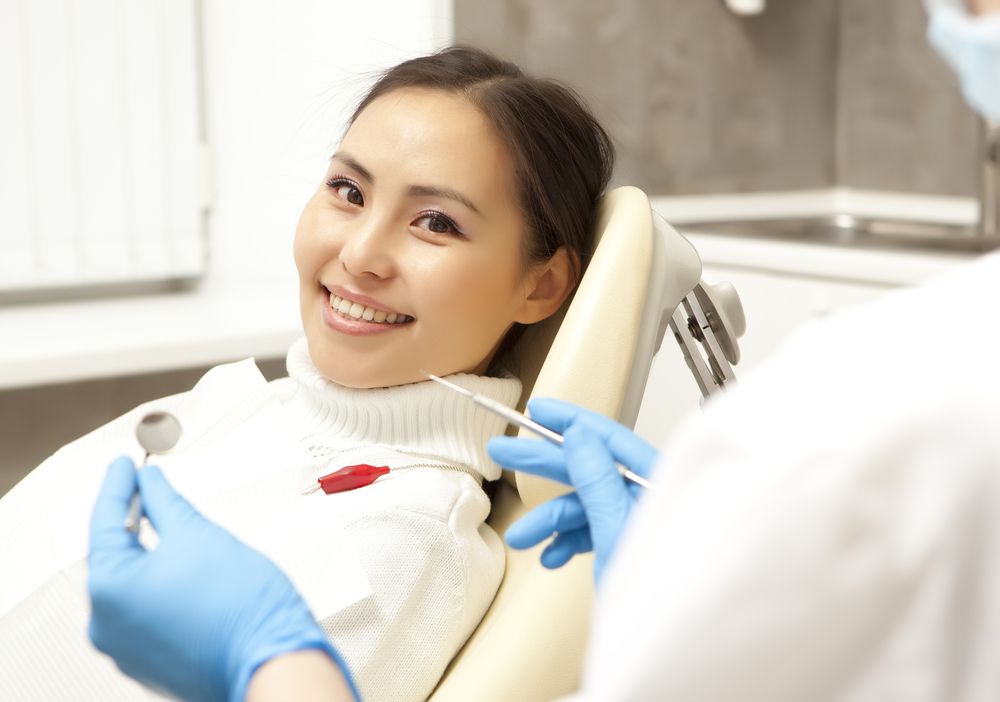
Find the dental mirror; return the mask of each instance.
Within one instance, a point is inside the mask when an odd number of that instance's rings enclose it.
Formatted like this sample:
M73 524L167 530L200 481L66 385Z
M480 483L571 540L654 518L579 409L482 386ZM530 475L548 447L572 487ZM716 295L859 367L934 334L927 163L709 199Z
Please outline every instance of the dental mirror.
M136 428L136 437L139 443L146 452L143 464L148 460L149 455L163 453L173 448L179 439L181 432L180 422L171 413L160 411L155 411L145 415Z
M159 411L154 411L143 416L136 428L136 437L140 445L146 452L140 468L146 464L150 455L164 453L172 449L177 443L181 434L181 425L175 416L167 412ZM135 533L138 529L141 516L139 494L135 493L132 497L128 513L125 520L125 528Z

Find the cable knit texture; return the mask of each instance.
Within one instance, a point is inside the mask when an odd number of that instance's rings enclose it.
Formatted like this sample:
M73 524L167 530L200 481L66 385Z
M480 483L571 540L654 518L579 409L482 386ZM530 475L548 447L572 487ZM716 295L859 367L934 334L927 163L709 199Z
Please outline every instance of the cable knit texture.
M335 384L320 374L311 361L304 337L292 345L287 358L288 380L276 381L303 433L302 438L317 457L360 451L366 455L385 455L390 467L407 463L438 462L467 467L487 480L500 478L501 469L489 459L485 447L489 439L504 432L506 425L504 420L472 403L468 398L430 381L388 388L352 389ZM448 380L469 390L488 396L509 406L515 406L520 394L520 381L512 378L491 378L466 374L449 375Z
M425 468L395 471L367 488L323 497L344 514L343 528L363 559L374 595L320 622L349 664L365 700L424 700L432 691L448 663L476 627L495 595L504 571L504 551L499 537L484 523L490 506L478 478L497 479L501 471L484 452L488 439L504 432L506 422L452 391L431 381L389 388L357 390L333 384L315 369L303 338L288 353L289 378L274 382L317 462L319 474L353 463L365 462L399 468L415 464L441 464L454 470ZM520 381L459 374L447 379L513 407L521 393Z
M234 530L250 521L265 531L296 524L307 504L329 527L294 531L293 543L278 542L286 554L303 554L299 567L320 571L321 583L338 583L337 565L322 558L330 530L339 528L362 562L372 594L339 611L314 613L348 664L366 702L422 701L429 696L448 663L476 627L496 593L505 567L501 539L484 523L490 506L480 481L499 477L500 470L484 452L488 439L505 431L505 422L448 389L429 381L391 388L358 390L336 385L322 376L311 362L304 338L293 345L287 357L289 377L272 382L270 388L312 458L312 464L278 473L273 480L234 487L199 503L209 517ZM0 676L0 699L59 699L145 700L161 698L128 680L86 642L85 570L81 561L56 573L22 601L3 604L11 612L0 619L0 648L16 658L21 675ZM20 525L11 518L13 533L0 535L0 562L17 570L18 545L29 535L51 528L44 513L31 507L40 495L57 495L65 476L87 474L87 479L99 484L108 457L120 451L141 415L151 408L176 410L195 394L188 393L143 405L57 451L0 502L4 513L33 515L37 525ZM343 493L299 495L300 482L357 462L387 465L394 469L371 485ZM448 379L513 407L520 395L520 381L459 374ZM53 649L65 652L63 663L53 670L48 659ZM44 677L26 672L46 670ZM57 528L66 529L64 514Z

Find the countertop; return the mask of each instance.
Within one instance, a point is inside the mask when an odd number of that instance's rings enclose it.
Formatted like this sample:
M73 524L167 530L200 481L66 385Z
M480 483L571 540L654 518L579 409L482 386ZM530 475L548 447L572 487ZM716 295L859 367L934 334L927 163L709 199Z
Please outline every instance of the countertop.
M685 230L685 224L709 221L769 219L785 217L814 217L847 214L857 217L891 218L972 226L978 219L978 205L975 199L831 189L800 192L651 198L652 207L696 246L704 264L766 271L783 274L886 285L910 285L924 281L972 259L970 254L933 251L858 248L752 237L731 236Z
M284 356L293 340L302 335L295 281L258 281L253 285L226 286L207 284L192 290L106 299L40 303L0 307L0 389L30 386L217 364L248 357L269 358Z
M21 387L207 365L253 356L264 358L282 356L301 331L297 300L298 287L294 280L232 281L228 284L209 280L194 290L127 297L0 306L0 389ZM917 283L968 260L970 256L906 251L878 251L702 233L685 233L684 222L819 215L840 212L858 215L914 218L945 223L970 224L977 219L976 203L970 199L931 197L835 190L745 195L652 198L653 207L693 242L707 266L717 265L831 279L863 281L888 285Z

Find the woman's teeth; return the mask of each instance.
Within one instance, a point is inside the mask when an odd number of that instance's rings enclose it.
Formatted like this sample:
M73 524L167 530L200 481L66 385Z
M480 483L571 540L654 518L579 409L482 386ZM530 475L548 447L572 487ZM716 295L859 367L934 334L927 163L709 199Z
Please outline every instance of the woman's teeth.
M388 313L341 298L330 293L330 307L339 314L355 319L387 324L399 324L411 321L412 317L404 314Z

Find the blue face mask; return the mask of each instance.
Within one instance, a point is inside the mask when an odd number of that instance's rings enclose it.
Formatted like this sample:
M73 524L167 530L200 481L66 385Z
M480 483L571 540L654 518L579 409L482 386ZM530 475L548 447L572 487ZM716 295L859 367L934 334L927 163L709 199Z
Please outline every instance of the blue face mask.
M959 77L966 100L981 116L1000 123L1000 13L992 13L977 17L972 16L952 4L940 2L929 3L930 22L928 32L929 41L951 65Z

